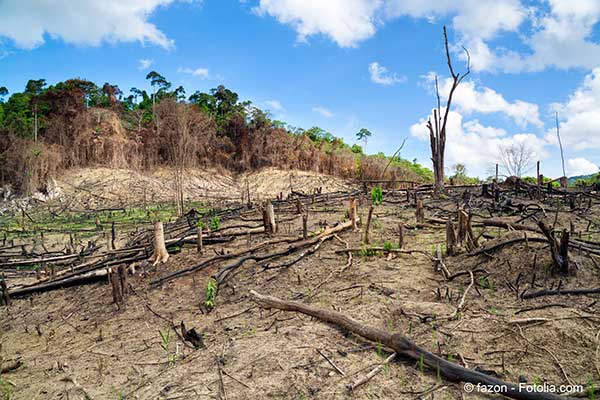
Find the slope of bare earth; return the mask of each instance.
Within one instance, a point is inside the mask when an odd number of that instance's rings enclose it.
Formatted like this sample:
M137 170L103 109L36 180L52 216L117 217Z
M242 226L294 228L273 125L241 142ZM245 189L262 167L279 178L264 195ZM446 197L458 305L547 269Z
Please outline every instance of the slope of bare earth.
M70 202L79 203L84 207L93 209L110 206L122 206L142 203L169 202L174 200L174 173L172 169L162 168L146 173L130 170L102 168L71 169L56 180L61 196ZM211 169L193 169L185 171L184 186L184 196L186 200L205 200L238 201L250 191L253 200L276 197L281 193L286 197L292 190L299 190L309 193L320 187L325 191L334 191L348 188L350 182L336 177L310 172L269 168L254 172L244 173L235 175L227 171Z
M181 253L172 255L167 263L129 278L133 289L124 308L118 309L112 302L110 285L102 283L73 287L14 300L10 309L0 308L1 350L3 365L20 358L24 365L0 377L15 399L343 399L426 399L497 398L465 393L461 385L449 382L414 360L398 359L352 394L345 386L365 375L389 355L387 349L309 317L295 313L261 309L248 297L250 290L340 311L374 327L408 335L423 347L452 361L516 382L521 375L530 383L573 384L597 384L600 379L599 340L600 323L597 295L544 297L520 301L518 292L557 285L560 279L563 288L599 287L598 261L584 252L571 252L578 273L568 277L553 277L548 247L544 243L521 241L474 256L463 254L445 259L449 272L476 271L473 281L467 272L449 281L433 269L430 255L433 247L445 240L445 225L428 225L414 229L414 207L398 200L375 208L370 234L373 245L396 241L398 224L406 224L404 246L424 253L400 254L357 252L350 261L346 254L334 251L361 246L363 231L345 231L327 241L314 253L289 266L285 263L298 258L298 253L270 262L246 261L221 287L216 298L216 308L208 314L202 305L209 277L234 261L222 261L153 289L149 284L153 279L206 260L217 254L231 253L272 239L262 234L244 234L229 243L209 245L200 256L193 247L184 247ZM345 200L330 201L309 206L309 232L316 232L345 218ZM172 321L178 326L181 321L203 333L206 348L194 351L186 346L172 331L166 347L163 339ZM280 224L276 238L296 238L301 232L301 219L291 206L278 212ZM258 210L248 210L241 216L223 221L223 228L253 222L260 225L262 218ZM439 217L457 206L452 200L429 206L426 217ZM556 213L558 225L568 225L571 213ZM260 255L287 248L286 242L260 250ZM574 230L585 230L586 223L575 220ZM464 297L464 308L456 314L457 305ZM503 235L495 227L486 234ZM365 200L359 211L365 221ZM475 223L475 236L483 229Z

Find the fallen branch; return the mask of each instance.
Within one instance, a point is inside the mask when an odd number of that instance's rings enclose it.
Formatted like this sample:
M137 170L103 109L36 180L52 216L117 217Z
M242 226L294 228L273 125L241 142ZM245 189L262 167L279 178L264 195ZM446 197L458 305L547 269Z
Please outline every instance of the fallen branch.
M489 375L463 367L440 357L418 346L408 338L398 333L392 334L385 331L367 326L339 312L319 308L298 302L282 300L275 297L262 295L252 290L251 295L258 304L265 308L274 308L286 311L299 312L336 325L367 339L381 344L396 351L399 356L404 356L423 363L451 381L460 381L486 385L486 387L497 387L506 388L505 396L516 399L533 400L564 400L568 398L551 393L543 392L530 393L524 390L519 390L519 386L506 382Z
M526 293L526 292L521 295L521 299L530 299L545 296L570 295L581 295L596 294L600 293L600 287L598 288L570 289L561 289L551 290L545 289L538 291Z

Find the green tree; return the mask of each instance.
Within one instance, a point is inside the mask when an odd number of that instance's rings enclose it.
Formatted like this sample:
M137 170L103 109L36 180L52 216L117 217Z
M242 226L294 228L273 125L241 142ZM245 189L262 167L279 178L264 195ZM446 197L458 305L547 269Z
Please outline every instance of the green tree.
M171 86L171 83L167 81L165 77L155 71L150 71L146 76L146 80L149 80L151 85L153 89L152 98L152 111L153 119L155 116L155 109L157 101L164 95L167 94ZM155 118L156 127L158 131L158 122Z
M364 149L366 153L366 151L368 139L372 136L372 132L365 128L361 128L357 134L356 135L357 139L363 141L364 143Z
M3 98L8 95L9 92L8 91L6 87L2 86L1 88L0 86L0 126L2 126L4 121L4 108L3 106L4 102Z

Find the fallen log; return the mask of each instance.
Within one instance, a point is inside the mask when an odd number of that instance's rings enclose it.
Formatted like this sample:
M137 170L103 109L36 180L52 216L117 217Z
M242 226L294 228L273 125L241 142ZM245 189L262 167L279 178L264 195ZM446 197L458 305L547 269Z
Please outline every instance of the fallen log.
M342 313L320 308L294 301L289 301L270 296L262 295L252 290L250 294L254 301L264 308L274 308L286 311L299 312L336 325L353 333L392 349L400 356L408 357L433 369L437 373L451 381L458 382L466 382L476 385L484 385L486 389L500 390L500 394L510 398L528 400L559 400L574 399L547 392L529 392L525 388L461 366L436 355L422 348L406 337L398 333L391 334L386 331L367 326L352 318Z

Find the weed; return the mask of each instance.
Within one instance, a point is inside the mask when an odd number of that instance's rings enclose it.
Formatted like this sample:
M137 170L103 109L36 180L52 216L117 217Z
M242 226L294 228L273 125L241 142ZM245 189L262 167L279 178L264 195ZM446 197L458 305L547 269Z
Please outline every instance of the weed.
M210 310L212 310L215 306L215 299L217 292L217 286L216 282L212 279L210 279L207 284L205 300L204 305Z
M11 388L10 383L1 379L0 380L0 385L3 386L3 400L12 400L12 392Z
M160 330L159 329L159 333L161 340L161 344L160 344L162 348L165 352L169 352L169 348L171 339L171 331L169 327L167 327L164 332Z
M382 204L383 198L383 194L381 186L376 186L371 189L371 196L373 205L376 206Z
M587 384L587 395L590 400L594 400L596 398L595 395L594 386L592 376L589 376Z
M390 241L386 241L383 246L385 251L389 251L393 249L393 245Z
M418 368L421 373L424 373L424 357L422 354L419 358L418 363Z
M211 230L215 230L219 229L221 224L221 220L219 216L213 216L210 221L210 226Z

